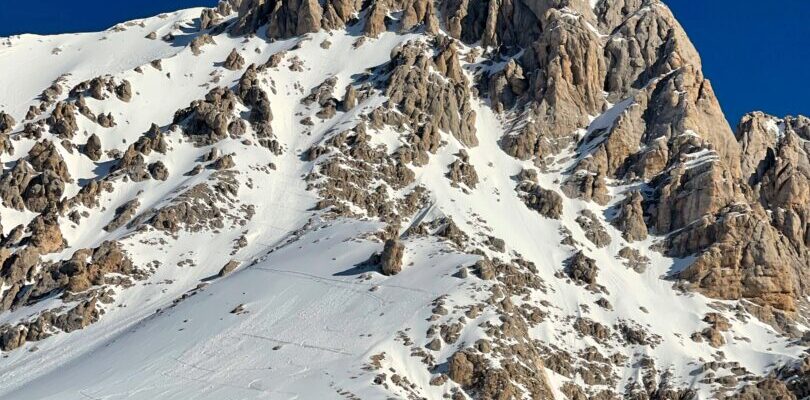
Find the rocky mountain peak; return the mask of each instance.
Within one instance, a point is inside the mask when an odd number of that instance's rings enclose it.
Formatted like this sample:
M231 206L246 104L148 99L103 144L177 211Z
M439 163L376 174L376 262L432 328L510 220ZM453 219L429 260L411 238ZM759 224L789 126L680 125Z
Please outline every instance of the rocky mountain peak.
M213 398L319 398L584 399L801 398L807 395L807 267L810 263L810 119L750 113L732 131L689 37L664 3L657 0L223 0L214 8L186 10L118 25L105 32L40 38L14 37L0 47L0 76L25 64L42 66L35 73L2 82L10 89L0 94L0 151L5 167L0 178L0 352L0 398L110 397Z

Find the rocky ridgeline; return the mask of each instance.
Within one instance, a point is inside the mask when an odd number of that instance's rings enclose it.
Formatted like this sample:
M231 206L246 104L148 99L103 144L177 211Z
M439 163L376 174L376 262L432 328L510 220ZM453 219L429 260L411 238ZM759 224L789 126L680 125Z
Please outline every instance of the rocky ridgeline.
M630 239L641 240L649 232L667 236L665 253L674 257L697 256L697 262L677 276L708 296L726 299L749 298L759 305L792 312L805 290L801 282L803 266L807 266L807 221L800 174L784 174L796 183L771 195L785 183L764 168L768 149L784 166L773 165L770 171L803 170L800 147L803 119L787 121L789 132L780 143L763 144L762 132L738 132L737 139L726 123L709 81L702 75L700 57L669 10L658 1L599 1L593 10L586 1L562 0L534 3L514 2L507 6L489 2L446 3L381 1L362 4L347 2L242 2L232 32L244 33L266 28L270 38L286 38L323 29L339 29L349 24L362 24L365 33L373 37L383 30L405 31L424 28L429 35L438 23L451 37L437 35L432 43L418 42L396 50L382 72L391 76L382 84L396 115L383 110L370 114L372 126L388 125L412 127L411 149L400 151L400 161L420 165L442 144L437 131L450 132L465 145L476 146L474 115L467 104L470 93L452 41L498 47L498 51L481 54L492 62L504 62L504 67L475 76L496 110L519 114L526 122L501 143L508 154L544 165L569 146L576 143L582 160L574 165L562 189L567 195L605 204L609 201L607 179L647 183L654 189L649 195L633 197L616 222ZM589 117L605 112L618 114L614 122L579 139L573 133L589 127ZM383 17L390 11L405 10L398 22ZM747 117L740 129L754 130L752 117ZM429 67L448 78L440 80L425 70ZM365 11L365 20L353 20L356 11ZM783 209L771 217L765 211ZM761 220L771 220L772 224L760 225ZM755 194L751 185L759 185Z
M38 341L60 331L71 332L95 322L104 312L103 305L111 303L116 287L125 288L149 275L150 269L145 266L135 266L117 241L109 241L95 249L74 249L63 238L59 219L65 217L75 224L88 215L88 210L100 209L99 196L114 191L118 182L165 181L170 173L162 161L147 163L144 158L153 153L168 154L167 134L182 134L198 146L211 146L227 137L239 138L246 133L246 122L235 115L236 103L250 111L248 121L259 144L275 152L281 151L269 128L272 116L266 94L256 84L256 73L265 67L250 66L236 88L214 88L206 97L177 112L174 125L165 130L154 124L123 152L112 147L107 152L99 135L92 133L85 143L73 143L79 129L79 118L84 118L102 129L114 126L112 114L95 114L84 99L129 102L133 95L132 83L107 76L91 79L66 90L61 78L42 93L40 106L31 108L22 123L22 129L15 132L16 120L6 113L0 114L0 142L5 153L14 154L13 142L22 138L38 140L47 132L62 140L59 145L44 137L0 176L0 198L6 208L39 214L26 226L16 226L8 235L0 237L0 280L6 288L0 296L0 311L15 310L57 296L65 305L51 308L24 322L0 326L0 350L13 350L28 341ZM218 156L213 148L212 155L187 174L196 174L206 165L215 170L210 183L196 185L179 192L164 208L144 210L136 198L115 210L115 215L103 228L111 233L122 227L135 231L148 226L174 236L180 230L191 231L223 229L228 223L238 226L254 214L252 206L235 204L239 183L227 169L235 166L231 155ZM108 174L83 184L75 196L66 197L67 186L79 184L72 178L58 145L71 153L77 151L96 163L106 157L112 164ZM71 259L59 262L44 261L43 256L66 250L72 251ZM229 65L242 69L237 56L232 56Z
M482 97L511 129L498 143L506 154L531 165L514 177L514 191L526 205L546 219L562 220L566 195L605 209L608 221L587 208L577 212L574 221L588 243L574 241L569 226L562 226L563 245L575 249L559 268L558 278L600 297L608 291L599 282L600 264L581 250L654 239L662 254L695 260L670 278L681 288L723 300L743 300L750 313L794 337L810 288L805 283L810 250L810 120L802 117L780 119L759 113L747 114L734 132L728 127L709 81L702 75L699 55L670 11L658 0L577 0L501 1L354 0L227 0L201 14L198 34L188 45L193 55L201 55L223 35L265 35L269 41L297 37L322 30L353 29L358 47L387 31L424 33L394 48L388 61L352 78L346 88L338 88L338 77L327 77L296 101L313 113L295 122L305 128L368 104L351 127L330 130L301 156L314 167L304 179L320 199L316 207L328 218L369 218L383 222L381 253L369 261L388 276L408 268L406 238L433 236L454 250L482 256L480 261L459 270L457 278L474 280L485 297L474 304L449 308L447 298L435 299L429 318L432 324L422 347L403 337L434 377L430 385L456 384L447 398L552 398L553 392L545 368L569 379L560 390L571 399L687 399L695 392L672 384L668 372L646 357L638 368L642 375L621 388L614 368L631 367L625 354L602 354L595 346L575 355L532 338L530 330L547 320L549 305L515 300L548 290L534 264L507 250L503 238L467 234L451 218L413 221L431 197L415 173L452 140L469 149L480 145L473 102ZM17 226L0 239L0 311L13 310L58 296L62 303L18 324L0 326L0 349L8 351L59 332L72 332L99 320L116 291L150 275L147 266L137 266L115 240L91 249L74 249L62 237L60 217L78 224L90 209L100 209L99 198L122 182L166 181L172 173L192 177L210 168L210 180L174 192L160 209L145 209L137 197L122 203L102 228L107 232L156 230L171 238L179 233L236 229L255 214L253 206L239 202L240 154L221 154L216 145L227 139L257 143L271 155L284 154L285 148L272 131L273 107L263 87L286 56L274 53L264 64L248 64L236 48L222 61L222 68L243 73L233 87L216 87L176 112L170 127L154 125L123 151L107 143L102 132L119 124L111 113L94 113L86 100L130 102L136 93L130 82L104 75L68 88L60 77L20 121L0 111L0 155L13 155L19 138L36 140L35 145L0 176L0 198L6 208L37 215L29 224ZM610 326L582 317L568 321L576 334L606 344L655 348L662 338L627 319ZM740 399L807 396L806 382L788 379L808 366L788 366L766 378L745 377L755 382L741 386ZM59 148L112 164L108 174L83 184L72 197L65 196L75 183ZM473 166L467 149L454 153L445 175L456 191L475 192L487 176ZM170 171L162 161L147 162L151 156L169 157L171 138L184 138L199 148L212 147L191 171ZM706 328L690 338L721 349L730 323L719 314L707 314ZM374 383L414 389L379 366L385 356L374 356L371 369L378 372ZM370 135L384 128L399 132L402 145L391 154ZM617 254L628 267L642 273L650 259L628 246ZM537 171L563 171L557 189L540 183ZM84 143L74 143L82 117L97 127ZM488 337L473 343L458 342L464 332L479 329ZM449 344L459 349L440 361L435 353ZM288 57L290 71L304 73L301 61ZM70 250L60 262L42 256ZM469 323L484 313L493 318L476 326ZM603 296L596 304L607 311L613 308ZM223 278L240 264L234 262L219 275ZM611 225L621 232L621 238L608 234ZM616 197L615 187L630 188ZM160 59L150 65L162 71Z
M443 145L440 132L450 133L464 145L476 146L475 116L467 104L471 93L453 41L480 45L478 55L496 67L474 75L477 92L488 97L494 110L522 121L500 144L507 153L547 169L564 150L575 146L578 160L569 169L561 190L567 195L605 205L611 201L608 180L647 185L649 190L628 193L612 222L628 241L645 240L651 233L665 238L660 249L671 257L696 256L695 262L671 278L685 281L681 286L720 299L750 299L753 312L768 322L795 311L807 292L803 279L808 259L807 180L807 119L801 118L780 121L758 114L745 117L735 136L727 124L708 80L702 75L700 57L669 10L658 1L599 1L593 9L585 0L535 2L463 2L377 1L363 4L341 1L264 3L242 2L233 32L244 33L266 28L269 38L286 38L310 32L359 24L371 38L386 30L404 31L420 29L433 36L441 26L450 37L441 34L398 48L376 74L389 77L360 88L366 98L373 87L381 88L389 100L386 107L371 113L368 122L373 129L387 125L408 131L408 145L399 150L394 161L368 150L340 153L347 158L329 158L319 172L331 178L321 191L329 207L346 200L395 225L414 208L391 206L385 190L363 191L373 176L397 190L412 182L407 164L422 165ZM548 218L560 218L561 203L549 189L523 179L516 189L530 206ZM574 279L598 290L596 264L574 257L569 268ZM463 156L451 166L448 178L473 190L478 176L466 170ZM595 246L606 246L609 239L594 219L584 215L577 220ZM363 130L331 139L331 147L362 146L366 139ZM616 115L616 120L599 127L588 118L604 113ZM351 175L337 164L367 171L365 176ZM463 370L472 356L466 355L456 363ZM310 154L313 160L328 151L320 147ZM399 20L387 18L391 11L404 11ZM365 19L353 18L359 10ZM778 125L779 134L767 128Z

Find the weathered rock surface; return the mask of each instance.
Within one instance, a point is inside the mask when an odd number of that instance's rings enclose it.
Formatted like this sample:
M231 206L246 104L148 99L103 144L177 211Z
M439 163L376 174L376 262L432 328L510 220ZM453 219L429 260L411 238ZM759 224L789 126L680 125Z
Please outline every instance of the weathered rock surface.
M238 10L238 20L231 29L232 33L237 35L255 31L260 27L267 24L267 35L272 38L281 39L301 35L320 30L323 10L319 2L312 0L276 1L243 0ZM347 13L346 17L354 11L349 11L351 2L344 0L334 2L343 5L340 10ZM333 7L334 12L338 10Z
M228 275L237 269L240 265L239 261L232 260L222 267L222 268L218 273L219 278L220 277L224 277Z
M447 174L448 177L455 186L461 183L470 188L475 188L478 183L478 176L473 166L469 162L469 157L466 152L463 150L457 155L458 159L451 163L449 172Z
M5 134L11 132L16 123L16 122L12 116L4 112L0 111L0 134Z
M175 114L170 127L153 126L135 142L107 136L129 127L127 103L112 112L98 102L133 102L133 85L106 75L81 82L65 94L67 77L46 88L19 128L11 116L0 111L0 155L13 156L14 146L31 151L8 162L0 180L2 204L29 219L0 237L0 311L15 310L49 299L67 304L0 327L0 349L11 350L56 333L79 330L101 317L112 286L125 286L160 266L160 259L135 267L119 243L105 242L94 250L69 247L79 223L95 224L125 240L149 233L142 243L165 249L185 233L229 236L232 258L256 238L246 225L254 210L239 198L240 185L264 189L263 173L294 178L278 156L290 150L308 170L296 171L317 201L311 212L331 223L359 220L381 223L380 229L356 240L385 240L382 253L372 259L386 276L402 274L405 251L421 252L425 243L438 247L427 259L475 255L479 261L454 265L452 283L465 288L431 302L425 338L405 329L397 338L426 365L431 385L453 399L552 398L557 389L571 399L688 399L696 396L692 389L673 387L670 365L655 365L655 347L663 339L637 316L657 312L639 304L639 315L616 315L627 308L596 281L615 287L613 273L633 277L620 264L641 273L662 257L648 253L648 237L663 254L689 263L671 271L678 288L733 302L708 303L716 309L690 337L712 346L712 363L739 355L720 351L732 341L751 340L731 333L733 326L755 316L802 342L798 321L806 325L810 231L810 120L803 117L774 118L758 112L745 116L734 136L726 122L709 81L702 75L700 57L669 10L658 0L425 1L421 0L223 0L216 9L203 9L197 34L177 24L163 39L199 56L230 40L218 35L247 36L224 60L216 59L204 90L228 80ZM359 51L396 36L389 31L420 35L394 48L389 58L354 74L330 74L276 85L282 74L302 76L320 68L299 52L316 31L348 28ZM548 266L521 259L526 243L506 237L499 222L454 197L455 210L435 196L491 196L500 203L514 191L532 212L517 210L540 226L551 226L548 236L572 257L551 253ZM696 386L715 381L744 399L807 396L807 368L779 371L760 381L729 363L736 377L697 371L687 379ZM378 356L375 381L396 397L428 398L412 381L415 371L394 370L401 357L384 366ZM566 324L556 339L569 335L599 344L575 350L537 340L533 331L547 322ZM246 66L256 35L287 48L269 56L267 63ZM566 295L562 291L586 291L574 315L560 315L570 307L547 302L542 294ZM435 194L423 178L437 163L455 190ZM504 154L478 151L479 138L511 155L507 194L499 184ZM77 149L95 163L79 158L101 176L89 178L84 169L73 182L67 166ZM190 141L196 146L194 162L178 172L174 150ZM282 104L278 115L279 139L273 134L273 103L280 96L301 100L293 113ZM153 186L165 191L165 199L130 194L130 188ZM426 291L416 287L369 284L369 292ZM331 33L315 50L326 52L346 43ZM392 279L362 273L353 284L375 279L387 283L410 277L410 272ZM306 144L300 148L289 143L289 118ZM225 280L241 263L232 259L217 274ZM151 73L165 80L173 76L137 67L139 83ZM563 377L552 391L545 369ZM231 74L221 68L245 72L233 86ZM246 156L256 146L268 160ZM618 272L596 262L615 259ZM477 124L494 110L493 124ZM194 265L192 252L177 266ZM182 184L171 189L176 174L184 174ZM629 189L625 199L616 202L615 194ZM226 309L243 315L244 304ZM99 222L97 213L116 211Z
M599 220L599 219L591 210L583 210L575 221L585 233L586 238L599 248L607 246L611 243L611 238Z
M189 45L193 54L196 55L201 55L203 46L208 45L216 44L214 38L210 35L206 33L195 37L192 40Z
M577 283L591 287L596 287L597 285L596 280L599 269L596 263L596 261L588 257L581 251L579 251L572 256L567 262L565 271L568 276Z
M469 84L459 65L458 52L452 41L444 40L437 43L438 53L434 58L427 55L428 46L423 42L409 42L393 51L389 68L391 72L385 88L390 104L397 106L397 116L389 116L397 126L408 122L415 132L408 140L416 153L411 158L420 164L425 162L426 153L434 153L440 145L438 137L440 131L448 132L466 146L476 146L478 142L475 133L475 114L469 101L470 97ZM430 73L431 69L435 69L438 73Z
M551 190L545 189L539 185L528 181L524 181L517 186L517 191L528 207L536 211L547 218L555 219L559 219L562 213L562 197L557 193Z
M184 123L185 127L184 132L200 145L208 145L213 144L227 137L229 124L231 122L232 114L238 100L236 96L232 91L222 88L214 88L206 95L205 100L196 100L187 108L180 110L175 114L174 123Z
M94 161L98 161L103 155L100 138L96 134L92 134L88 139L82 150L85 155L89 158Z
M632 191L620 205L617 217L613 220L613 224L621 231L624 238L629 241L637 241L644 240L648 237L648 232L644 217L644 213L642 204L643 198L639 191Z
M403 258L405 249L403 244L397 240L393 239L385 242L384 248L381 257L381 265L382 273L386 275L395 275L401 272L402 268Z
M223 64L224 68L231 70L241 70L244 66L245 62L244 57L242 57L236 49L233 49L226 59Z
M136 214L140 205L140 201L137 199L133 199L116 209L115 218L103 228L107 231L111 232L130 222Z

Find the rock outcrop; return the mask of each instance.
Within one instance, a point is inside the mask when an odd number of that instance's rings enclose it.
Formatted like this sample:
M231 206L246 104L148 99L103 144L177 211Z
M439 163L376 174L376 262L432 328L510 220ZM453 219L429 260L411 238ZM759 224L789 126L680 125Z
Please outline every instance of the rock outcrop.
M414 132L408 139L413 153L407 157L419 165L426 162L427 153L434 153L440 145L438 137L440 131L449 132L465 146L476 146L478 141L475 135L475 114L470 103L470 91L468 82L460 67L457 48L452 41L436 39L437 55L430 57L428 44L424 42L409 42L393 50L388 68L390 73L385 90L390 105L396 105L396 113L388 111L385 118L390 119L390 123L399 126L407 124L412 127Z
M4 112L0 111L0 134L6 134L10 132L16 124L16 122L12 116Z
M623 237L628 241L637 241L644 240L648 237L648 232L644 217L643 204L643 197L639 191L632 191L619 206L618 214L612 223L622 232Z
M255 31L267 23L267 36L278 39L288 38L320 30L323 10L318 1L310 0L278 1L243 0L238 10L238 19L231 29L232 34L239 35ZM341 3L341 11L346 13L345 19L355 10L350 10L351 2L346 0L334 2ZM336 13L337 9L333 7L332 11Z
M402 268L403 258L405 247L400 241L392 239L385 242L384 248L381 257L381 270L384 275L395 275L401 272Z
M222 88L215 88L210 91L203 100L194 101L189 107L176 112L174 119L175 124L184 123L184 132L188 135L199 145L208 145L213 144L227 137L230 122L233 117L232 113L238 101L236 96L232 91Z
M559 219L562 214L562 197L557 193L551 190L544 188L537 184L528 181L524 181L518 186L517 190L520 196L528 207L536 211L546 218Z
M224 68L231 70L241 70L244 66L245 62L244 57L242 57L236 49L233 49L226 59L223 64Z
M223 291L243 261L257 264L310 240L309 233L324 229L312 243L333 241L342 223L351 227L340 245L383 248L366 262L328 277L308 272L309 278L346 288L385 308L402 293L416 297L372 314L376 319L413 305L400 333L368 343L396 355L375 354L362 371L349 371L355 382L371 381L394 398L549 399L559 392L572 399L689 399L714 389L718 397L759 398L807 395L807 366L782 366L764 378L735 364L751 340L760 356L770 351L779 363L786 362L810 341L803 332L810 306L810 118L745 115L734 135L702 70L700 56L661 0L365 0L222 0L216 8L202 9L197 27L184 22L138 33L181 52L195 54L206 74L155 61L137 67L134 81L188 79L206 96L186 99L167 126L153 125L138 138L143 118L131 118L153 86L102 75L68 87L72 74L61 77L43 91L21 123L0 111L0 153L6 163L0 181L5 229L0 229L0 310L8 322L0 324L0 350L9 351L58 333L80 330L103 316L117 293L158 270L164 262L195 279L153 279L143 285L155 295L181 293L171 306L204 290ZM347 62L344 70L314 64L310 50L332 57L337 47L374 57ZM706 315L645 301L671 286L708 297L667 293L666 300L713 309ZM664 335L652 304L676 313L689 331ZM625 301L615 289L636 278L641 286L662 274L667 281ZM733 329L754 318L773 326L769 341ZM172 251L189 238L224 244L218 251ZM225 319L264 311L248 302L223 309ZM285 236L270 250L261 229L278 229ZM661 366L661 352L691 346ZM331 381L330 387L347 398L361 397ZM198 280L221 279L212 286L179 287ZM214 261L201 273L191 267L207 256ZM262 52L269 52L266 63L245 64ZM346 261L336 255L318 272ZM294 272L264 269L280 279ZM341 355L345 349L306 347ZM422 360L420 364L401 365L408 356ZM429 280L440 284L429 288L416 287ZM263 220L250 221L258 209Z

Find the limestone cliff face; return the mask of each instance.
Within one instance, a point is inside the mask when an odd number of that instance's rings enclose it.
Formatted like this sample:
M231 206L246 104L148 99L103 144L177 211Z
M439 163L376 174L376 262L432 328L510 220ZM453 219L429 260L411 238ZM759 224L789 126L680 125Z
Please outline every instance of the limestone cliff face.
M799 257L799 263L793 263L793 272L797 279L797 293L806 293L805 278L810 259L810 119L803 116L780 119L760 113L752 113L743 117L738 127L737 136L743 149L741 165L743 176L749 184L751 191L749 197L766 211L771 226L779 231L782 241L789 243L785 246Z
M269 38L285 38L323 29L335 29L351 24L362 24L365 35L375 37L385 30L419 30L491 49L482 56L501 65L478 77L495 110L505 114L518 113L524 122L500 143L508 154L543 165L570 146L575 144L581 160L572 167L563 188L567 195L606 204L610 201L606 181L646 182L654 190L635 211L633 232L647 231L668 236L669 255L695 255L699 261L680 275L706 294L724 298L750 298L758 302L789 310L795 308L790 299L804 291L796 280L807 261L808 230L808 162L806 154L807 118L790 119L782 122L784 134L777 140L768 130L773 124L763 115L753 114L743 119L736 137L727 123L710 83L702 74L700 56L668 8L657 0L599 0L594 7L584 0L484 0L412 1L384 0L361 3L347 0L311 1L276 1L246 0L238 4L239 16L232 33L252 32L265 25ZM435 116L423 129L417 149L430 151L438 144L432 131L447 129L467 145L476 145L473 115L466 102L465 81L454 54L438 49L442 55L431 64L459 85L443 88L425 72L409 68L396 72L385 90L411 121L424 121L424 111ZM610 124L594 128L590 120L606 111L617 115ZM720 261L717 255L737 246L747 250ZM426 59L404 62L423 69ZM771 222L764 226L755 226L758 219ZM388 17L402 10L401 20ZM637 227L640 218L646 221L646 228ZM438 45L453 51L453 43ZM407 156L422 163L425 157ZM444 112L438 104L450 105ZM575 133L588 132L582 139Z

